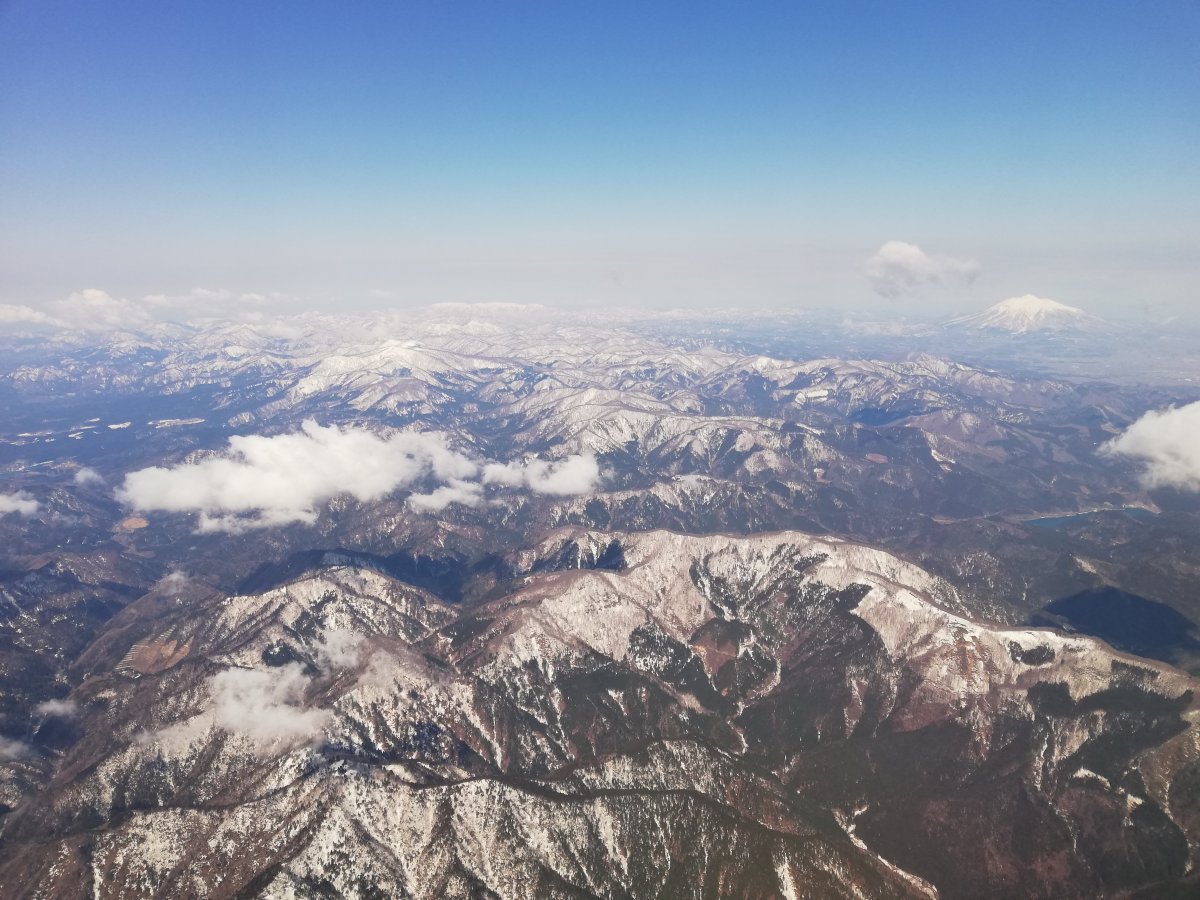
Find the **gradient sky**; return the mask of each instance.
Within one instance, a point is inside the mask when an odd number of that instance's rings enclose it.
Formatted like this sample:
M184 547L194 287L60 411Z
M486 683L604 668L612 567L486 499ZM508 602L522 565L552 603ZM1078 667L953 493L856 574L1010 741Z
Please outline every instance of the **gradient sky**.
M0 302L39 305L88 286L129 297L206 288L291 294L309 303L366 306L493 300L595 305L855 306L875 310L972 310L1015 294L1036 293L1096 311L1184 312L1200 299L1200 2L1151 2L631 2L219 2L0 0ZM980 263L975 283L928 286L892 300L877 296L863 273L865 259L891 239L918 243L925 251Z

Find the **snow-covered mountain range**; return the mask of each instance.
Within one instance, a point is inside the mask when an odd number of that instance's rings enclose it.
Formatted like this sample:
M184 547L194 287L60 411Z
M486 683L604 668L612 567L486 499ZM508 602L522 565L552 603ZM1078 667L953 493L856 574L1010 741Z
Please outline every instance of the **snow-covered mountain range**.
M164 585L118 615L77 665L81 686L70 695L84 737L67 752L50 787L8 816L6 873L39 896L129 896L150 885L176 895L409 896L970 896L972 884L1006 882L993 896L1068 895L1112 887L1115 859L1137 860L1144 878L1165 878L1185 864L1193 821L1171 801L1200 755L1192 679L1158 664L1128 660L1090 639L981 625L961 617L952 586L885 553L834 539L787 533L748 538L566 531L515 557L516 590L467 610L341 556L260 594L196 596L196 586ZM975 819L978 803L1012 805L1006 834L984 834Z
M41 897L225 896L310 897L1120 897L1144 890L1193 888L1200 837L1200 755L1193 681L1200 670L1198 517L1181 494L1139 480L1139 463L1104 449L1146 412L1200 399L1187 380L1124 385L1014 364L1009 340L993 365L933 352L861 352L852 333L819 353L783 353L779 328L711 331L680 322L585 324L521 311L457 308L426 316L150 327L136 334L7 340L0 384L10 414L0 425L0 494L14 499L0 519L0 896ZM1036 325L1058 314L1008 310Z

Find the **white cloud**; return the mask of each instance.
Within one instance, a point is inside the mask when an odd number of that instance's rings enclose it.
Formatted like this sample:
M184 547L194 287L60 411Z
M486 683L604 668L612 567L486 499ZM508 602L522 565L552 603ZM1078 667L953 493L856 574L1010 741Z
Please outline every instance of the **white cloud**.
M89 467L82 467L75 472L73 481L77 485L84 485L104 482L103 478L96 470Z
M510 487L519 487L525 484L525 466L519 462L512 462L508 463L491 463L484 466L482 476L483 484L493 484Z
M407 502L411 509L421 512L437 512L454 503L470 506L477 506L483 498L482 488L478 483L455 479L448 484L440 487L427 494L415 494L409 497Z
M189 581L189 576L184 572L180 570L172 570L160 579L159 584L164 588L172 590L180 588Z
M351 668L357 665L360 659L363 637L351 629L328 629L322 636L317 648L317 661L319 666L326 671Z
M325 710L306 708L300 704L311 682L298 662L274 669L226 669L209 680L210 708L216 726L245 735L257 744L264 745L279 741L291 742L314 739L329 722L331 714Z
M47 303L44 310L22 305L0 304L0 325L41 325L82 332L141 331L159 322L196 322L231 321L273 324L270 314L283 308L292 298L280 293L263 294L231 291L224 289L195 288L184 294L170 295L158 294L136 299L117 298L100 289L90 288L73 293L65 299Z
M47 324L56 324L54 319L43 312L24 305L0 304L0 325Z
M29 748L22 742L0 736L0 762L13 761L27 756L29 752Z
M227 668L206 680L207 697L200 712L191 719L151 732L142 733L136 740L142 746L157 742L167 749L180 751L206 736L214 727L245 737L261 752L279 742L289 745L315 742L334 719L332 711L306 705L305 699L315 679L306 673L303 664L293 662L281 667L256 669L244 668ZM316 662L325 676L357 666L362 656L363 637L352 630L337 628L325 631L316 644Z
M1200 401L1188 405L1159 411L1150 411L1129 426L1123 434L1103 445L1100 451L1106 455L1118 455L1141 460L1146 464L1142 477L1145 485L1152 488L1169 487L1200 492Z
M484 466L482 479L485 484L496 484L508 486L525 486L535 493L561 496L584 494L594 490L600 478L599 466L594 456L581 454L568 457L560 461L550 462L534 459L520 463L516 462L505 464L494 463Z
M535 493L561 496L590 492L601 477L594 456L576 455L554 463L535 459L510 465L486 464L480 484L480 463L450 448L444 436L436 433L397 433L384 437L360 427L323 427L308 419L297 433L269 436L239 436L230 439L228 449L221 455L168 468L153 467L129 473L117 493L118 498L139 510L199 513L198 530L236 533L255 528L315 522L320 504L345 493L363 502L378 500L394 491L431 479L439 484L433 490L409 497L410 508L422 512L439 511L453 503L474 506L483 500L483 484L522 486Z
M866 262L865 273L877 293L885 297L894 298L927 284L939 284L949 282L971 283L979 273L979 265L975 261L928 255L917 245L901 241L889 241L881 246Z
M202 322L211 320L234 321L261 321L270 310L282 307L292 298L280 293L263 294L197 287L184 294L170 295L159 294L146 296L142 302L146 309L156 317L172 321L189 322Z
M152 467L128 474L117 495L137 509L200 513L200 531L234 531L299 522L312 523L317 517L317 506L338 495L348 494L363 502L375 500L431 474L439 480L461 479L475 474L477 467L468 457L450 450L443 435L428 433L397 433L385 438L361 428L323 427L308 419L297 433L272 436L239 436L231 438L225 455L171 468Z
M65 699L51 699L38 704L33 708L38 715L66 718L72 718L78 714L78 707L74 701Z
M86 289L72 294L65 300L55 302L49 306L59 324L74 330L88 331L137 330L152 324L152 319L143 305L123 298L115 298L100 289Z
M0 515L15 513L25 516L31 516L37 513L40 504L23 490L12 494L0 493Z

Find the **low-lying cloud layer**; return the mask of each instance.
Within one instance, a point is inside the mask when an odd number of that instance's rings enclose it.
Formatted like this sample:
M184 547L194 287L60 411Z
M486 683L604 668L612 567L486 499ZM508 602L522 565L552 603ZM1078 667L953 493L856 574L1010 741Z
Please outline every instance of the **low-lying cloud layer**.
M1151 488L1171 487L1192 491L1200 491L1200 401L1185 406L1149 412L1129 426L1124 433L1103 446L1102 453L1142 460L1145 464L1142 478L1145 485Z
M24 305L0 304L0 325L50 325L55 324L55 319L43 312Z
M317 646L317 662L323 670L333 672L342 669L352 668L360 663L363 641L361 634L348 629L330 629L323 634Z
M971 283L979 274L979 266L977 262L927 254L917 245L901 241L889 241L881 246L866 262L865 273L877 293L888 298L895 298L912 291L925 284Z
M320 505L343 493L363 502L379 500L396 490L431 481L439 484L431 492L410 496L409 507L419 511L437 511L452 503L475 505L483 501L485 484L522 486L537 493L563 495L585 493L595 488L600 472L593 456L577 456L553 463L536 460L514 465L482 464L448 447L445 436L433 433L397 433L383 437L361 427L323 427L308 419L299 432L273 436L241 436L230 438L228 450L222 455L172 467L153 467L129 473L117 493L121 500L142 511L198 512L200 532L237 532L255 528L315 522Z
M139 736L138 741L142 746L159 741L167 749L180 749L207 737L213 728L241 736L252 744L255 752L262 752L281 744L292 746L317 743L334 719L334 711L313 705L308 698L314 687L328 684L330 678L355 667L364 659L362 635L346 629L329 629L322 634L313 648L316 670L299 662L268 668L227 668L208 678L205 684L206 696L199 712L190 719Z
M31 516L37 513L40 504L26 492L17 492L12 494L0 493L0 515L11 513L16 513L23 516Z

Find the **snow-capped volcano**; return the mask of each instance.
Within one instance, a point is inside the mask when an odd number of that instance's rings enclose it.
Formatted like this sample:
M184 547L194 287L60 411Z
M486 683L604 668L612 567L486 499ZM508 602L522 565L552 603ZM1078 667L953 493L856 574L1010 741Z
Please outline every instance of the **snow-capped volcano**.
M1001 330L1016 334L1083 327L1098 320L1083 310L1049 299L1029 294L1007 299L993 305L981 313L953 320L950 325L982 329Z

